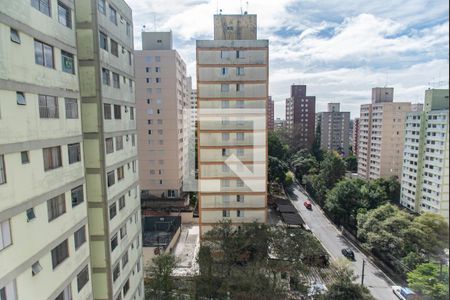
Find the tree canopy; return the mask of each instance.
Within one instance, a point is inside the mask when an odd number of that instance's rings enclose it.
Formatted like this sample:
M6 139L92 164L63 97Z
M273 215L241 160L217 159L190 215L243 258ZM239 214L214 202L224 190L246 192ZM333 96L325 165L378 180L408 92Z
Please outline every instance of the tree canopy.
M407 274L407 280L410 287L421 294L429 297L434 300L444 300L449 299L449 288L448 284L449 276L449 271L448 266L441 266L437 264L433 263L425 263L420 265L414 270Z

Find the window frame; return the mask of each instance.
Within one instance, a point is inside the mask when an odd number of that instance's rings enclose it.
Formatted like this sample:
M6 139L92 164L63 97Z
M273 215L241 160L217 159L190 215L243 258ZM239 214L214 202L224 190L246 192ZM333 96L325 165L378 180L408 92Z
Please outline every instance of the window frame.
M53 270L66 260L70 255L69 252L68 239L66 239L58 245L51 250L52 264L52 266Z
M90 280L89 275L89 265L86 265L77 275L77 289L79 293L83 288L89 281ZM80 279L81 277L81 281Z
M60 1L57 2L58 10L57 8L58 16L58 22L68 28L72 29L72 10L63 3ZM61 21L62 13L64 13L64 23L62 22ZM65 12L60 10L60 9L64 9L65 11Z
M34 39L34 46L35 62L36 64L52 69L56 68L55 67L54 60L54 50L53 46L47 44L38 40ZM46 51L50 50L51 56L51 60L48 59L46 52ZM40 58L42 61L41 63L39 60ZM41 49L38 51L36 50Z
M75 67L75 58L73 54L65 51L63 50L61 50L61 57L62 71L69 74L76 74ZM70 67L66 67L66 62L71 62L72 64L72 66Z
M79 99L73 98L65 98L65 105L66 119L79 119L78 100Z
M40 119L59 119L59 104L58 97L54 96L46 95L39 94L38 97L39 111L39 115ZM49 105L53 100L53 106Z
M81 152L81 144L79 143L72 143L74 144L69 144L67 145L68 149L68 157L69 165L72 164L79 162L81 162L82 157ZM71 154L71 150L75 150L78 152L74 154L73 151ZM73 157L74 156L76 157ZM74 159L76 160L73 160Z
M86 233L86 226L84 225L76 231L74 233L74 244L75 250L77 250L83 245L87 242Z
M10 40L15 43L20 44L21 44L21 42L20 35L18 30L14 28L10 28Z
M107 175L107 186L110 187L114 185L115 183L115 170L108 172Z
M44 171L48 171L53 170L59 168L63 166L62 159L61 150L61 146L55 146L53 147L43 148L43 149ZM50 161L46 162L46 158L49 158L50 156Z
M71 190L71 198L72 208L75 207L84 202L84 189L83 184L72 189Z
M31 0L31 6L33 7L42 13L50 17L51 17L51 1L49 0ZM47 6L48 11L43 9L42 5L43 3L41 2L45 2L47 3L46 8Z
M47 201L47 207L48 221L49 223L53 221L66 213L67 211L65 199L65 193L59 195L48 200Z

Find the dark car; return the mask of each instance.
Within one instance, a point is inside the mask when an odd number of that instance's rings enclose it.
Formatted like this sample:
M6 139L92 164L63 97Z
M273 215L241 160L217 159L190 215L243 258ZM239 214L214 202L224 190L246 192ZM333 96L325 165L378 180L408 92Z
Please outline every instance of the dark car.
M312 205L311 201L307 200L304 202L304 206L308 209L311 210L312 209Z
M353 251L349 248L345 248L341 250L342 254L349 259L354 260L355 260L355 256Z

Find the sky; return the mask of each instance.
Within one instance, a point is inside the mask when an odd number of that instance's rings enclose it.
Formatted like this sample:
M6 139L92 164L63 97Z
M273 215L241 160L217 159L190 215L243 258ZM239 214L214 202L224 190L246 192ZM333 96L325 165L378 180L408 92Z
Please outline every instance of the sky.
M385 86L394 87L394 101L423 102L425 89L430 88L448 88L449 72L449 4L447 0L374 0L370 1L352 0L158 0L126 0L133 10L135 49L141 50L141 31L174 31L174 48L178 50L188 66L188 76L195 78L195 40L213 39L213 16L220 8L223 14L238 14L244 11L258 16L258 39L269 39L270 71L269 79L270 93L275 101L275 117L285 118L285 99L289 97L291 84L307 84L307 95L316 96L316 112L325 111L328 102L341 102L341 111L351 111L351 118L358 117L361 104L370 103L372 87Z

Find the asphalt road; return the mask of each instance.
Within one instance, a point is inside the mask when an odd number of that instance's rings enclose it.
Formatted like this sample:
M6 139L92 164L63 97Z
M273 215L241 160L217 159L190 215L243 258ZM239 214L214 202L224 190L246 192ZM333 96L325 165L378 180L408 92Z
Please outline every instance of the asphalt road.
M355 261L350 262L350 266L358 277L358 282L361 282L361 277L363 260L365 260L364 284L370 291L375 298L381 300L399 300L393 293L391 287L394 283L377 267L370 262L366 256L357 249L354 245L341 235L340 231L327 219L317 205L313 203L312 210L306 209L303 204L307 197L301 190L299 186L295 185L290 197L294 205L297 209L305 222L310 228L314 235L318 238L329 253L332 259L335 260L345 258L340 251L344 248L351 248L355 254Z

